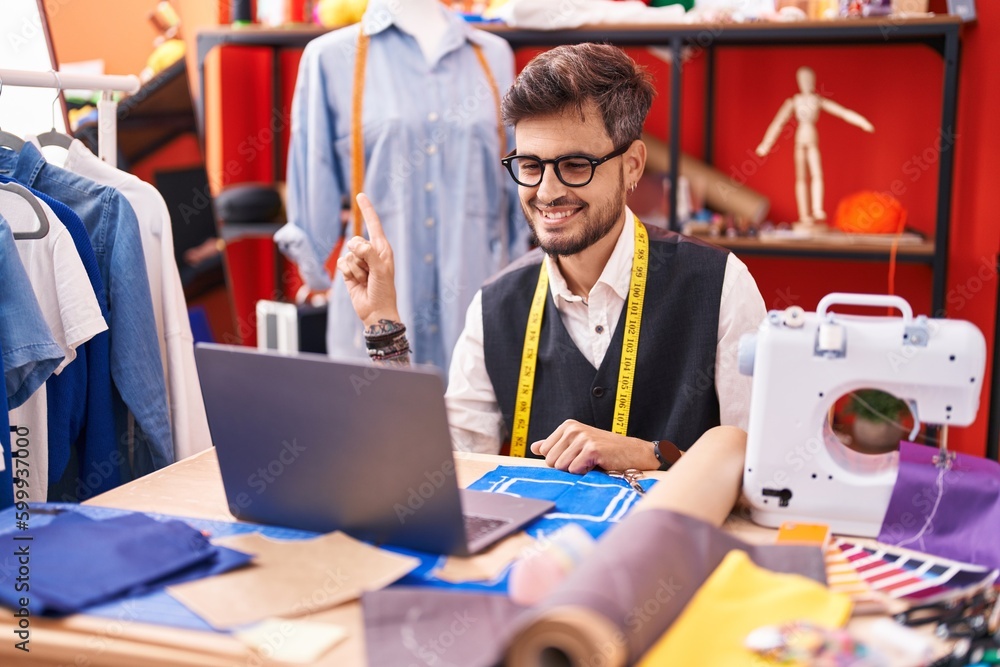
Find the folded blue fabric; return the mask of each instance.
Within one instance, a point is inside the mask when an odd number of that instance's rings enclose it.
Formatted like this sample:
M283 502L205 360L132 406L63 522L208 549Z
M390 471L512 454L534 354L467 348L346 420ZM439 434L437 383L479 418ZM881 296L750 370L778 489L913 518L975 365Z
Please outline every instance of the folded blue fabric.
M46 525L26 531L5 535L4 539L18 556L18 568L0 570L0 602L15 609L26 606L31 613L42 615L61 615L77 612L87 607L148 588L153 584L176 583L171 577L183 575L185 581L202 566L201 572L209 572L219 564L219 550L199 531L180 521L159 521L138 513L97 521L75 512L59 514ZM221 559L230 565L237 559L228 553Z
M254 555L221 546L214 545L215 553L205 560L169 575L165 578L141 585L127 592L126 597L142 595L168 587L214 575L221 574L245 565L252 561Z

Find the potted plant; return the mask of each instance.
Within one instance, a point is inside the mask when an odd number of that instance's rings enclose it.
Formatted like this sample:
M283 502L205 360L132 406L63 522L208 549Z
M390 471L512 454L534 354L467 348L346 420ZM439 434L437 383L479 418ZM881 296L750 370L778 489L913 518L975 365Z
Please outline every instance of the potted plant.
M876 389L867 388L853 391L843 413L854 415L853 437L855 448L859 451L876 454L895 450L907 429L902 421L910 411L906 402L890 393Z

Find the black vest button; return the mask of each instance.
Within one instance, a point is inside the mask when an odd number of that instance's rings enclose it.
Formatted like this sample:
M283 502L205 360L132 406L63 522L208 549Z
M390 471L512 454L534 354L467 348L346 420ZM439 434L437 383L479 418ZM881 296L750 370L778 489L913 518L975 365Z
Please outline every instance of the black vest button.
M604 387L597 386L592 389L592 395L596 398L600 398L604 395L605 391Z

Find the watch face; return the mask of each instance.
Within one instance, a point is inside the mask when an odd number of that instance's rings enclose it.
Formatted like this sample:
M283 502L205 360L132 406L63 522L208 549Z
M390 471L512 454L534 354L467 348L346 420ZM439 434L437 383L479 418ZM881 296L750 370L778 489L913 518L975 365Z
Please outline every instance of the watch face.
M660 441L653 441L653 448L654 454L660 464L662 470L665 470L669 468L671 464L668 460L665 459L660 449Z

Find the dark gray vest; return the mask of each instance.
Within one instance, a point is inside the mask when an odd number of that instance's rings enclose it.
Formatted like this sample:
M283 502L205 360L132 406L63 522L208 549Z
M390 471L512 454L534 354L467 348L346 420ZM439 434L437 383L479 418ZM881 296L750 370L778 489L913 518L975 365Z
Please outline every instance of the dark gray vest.
M668 439L684 451L708 429L721 423L714 379L720 303L728 251L673 233L649 227L650 259L627 435L647 440ZM606 355L597 369L583 356L567 332L549 292L542 326L527 445L550 435L566 418L611 431L627 306L623 310ZM543 254L537 250L520 259L485 285L482 292L485 362L509 435L512 425L517 383L527 320Z

